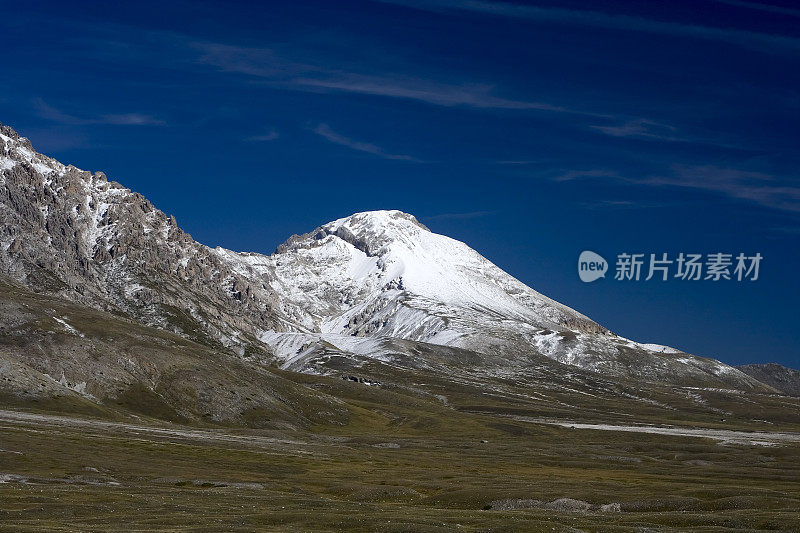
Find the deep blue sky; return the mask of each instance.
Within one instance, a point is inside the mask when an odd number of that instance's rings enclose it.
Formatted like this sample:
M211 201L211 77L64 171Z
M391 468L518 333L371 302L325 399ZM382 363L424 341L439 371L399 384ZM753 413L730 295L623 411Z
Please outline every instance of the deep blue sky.
M737 0L675 2L547 1L526 4L446 0L402 0L382 2L219 2L211 1L55 2L4 2L0 24L0 119L31 139L37 149L83 169L105 171L110 177L147 196L202 243L269 253L285 238L357 211L394 208L413 213L433 230L460 239L533 288L579 310L618 333L636 340L662 343L732 363L772 361L800 367L800 332L797 325L800 255L800 11L792 2L760 4ZM762 253L761 278L755 282L616 282L610 278L583 285L576 274L577 255L588 248L613 261L618 253Z

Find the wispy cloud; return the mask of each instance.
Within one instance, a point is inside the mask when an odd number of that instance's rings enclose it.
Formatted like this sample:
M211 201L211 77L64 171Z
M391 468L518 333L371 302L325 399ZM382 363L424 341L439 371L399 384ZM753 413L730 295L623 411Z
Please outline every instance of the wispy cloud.
M698 145L703 145L734 150L754 150L752 146L748 147L740 145L717 138L712 138L689 134L679 130L676 126L643 118L636 118L612 125L589 125L589 128L612 137L679 143L688 143Z
M575 180L585 178L605 178L624 179L618 173L613 171L600 169L592 169L588 170L571 170L559 172L550 179L561 182Z
M642 178L623 175L617 172L603 169L583 170L573 170L560 173L551 178L555 181L570 181L588 178L606 178L633 185L657 187L674 187L700 190L717 193L736 199L750 201L769 208L786 211L800 212L800 186L794 180L761 172L722 167L715 165L673 165L667 172L652 174Z
M632 15L612 14L596 11L541 7L504 2L491 2L479 0L377 0L384 3L390 3L423 10L440 11L450 10L480 13L512 18L546 22L570 24L615 30L652 33L678 37L686 37L718 41L764 51L775 52L777 48L794 52L800 52L800 39L785 35L759 32L727 27L723 28L657 20Z
M223 72L242 74L261 79L273 85L294 90L321 92L343 92L417 101L439 106L489 109L527 110L578 114L602 117L606 115L573 109L547 102L500 97L496 95L497 88L494 84L464 82L460 83L451 83L411 76L392 74L367 75L338 66L334 62L326 64L296 59L269 48L242 47L219 43L193 42L189 46L200 53L195 63L216 67Z
M165 121L156 118L150 115L135 113L128 113L126 114L107 114L101 115L95 119L90 119L90 122L94 123L120 125L166 125Z
M61 111L48 104L41 99L34 99L34 105L38 112L39 116L46 119L60 124L71 125L91 125L95 124L126 125L140 126L145 125L164 125L165 122L152 116L138 113L114 114L103 114L98 116L87 118L83 118L68 114Z
M637 209L652 209L666 206L668 204L662 203L658 203L623 200L599 199L599 200L584 202L580 202L576 204L585 209L591 210L602 211L636 210Z
M198 67L212 68L222 73L243 75L268 86L294 91L348 93L409 100L444 107L460 107L481 110L521 110L571 114L610 118L607 114L566 106L561 103L508 95L508 90L490 80L469 78L456 71L443 72L439 69L432 75L420 74L425 67L397 57L390 58L391 63L376 67L369 58L359 61L354 52L339 54L300 42L293 45L278 43L257 47L199 40L187 35L170 32L149 31L140 40L120 42L113 36L101 39L81 38L93 48L93 53L108 60L118 60L120 56L172 68L194 69ZM169 61L164 56L163 49L170 50Z
M779 227L772 228L772 231L778 234L783 235L800 236L800 226L792 226L790 227L785 226Z
M82 122L77 118L62 112L45 103L42 99L34 99L34 105L37 109L39 116L48 120L64 124L73 124Z
M342 76L334 76L326 78L317 78L303 77L290 80L293 84L310 88L322 89L420 101L430 104L449 107L459 106L486 109L532 110L566 113L584 113L567 108L542 102L502 98L493 95L494 86L485 84L450 84L421 79L386 76L370 76L354 74L349 74Z
M540 160L526 160L520 159L518 160L502 160L496 161L496 164L504 165L521 166L536 164L540 164L543 162Z
M597 130L607 135L617 137L634 137L673 141L681 141L685 139L676 136L677 127L642 118L627 121L619 125L605 126L592 125L590 128Z
M248 141L261 142L266 142L278 139L280 135L278 131L274 129L272 129L267 132L263 134L259 135L252 136L244 139Z
M213 42L187 42L188 47L194 50L199 54L195 59L195 63L213 66L224 72L239 73L262 78L283 79L305 73L319 70L317 66L283 56L271 48L257 47L246 47Z
M736 0L714 0L716 2L733 6L756 10L789 16L800 17L800 10L779 6Z
M321 123L312 131L333 143L348 147L354 150L360 151L375 155L386 159L395 160L400 160L414 162L421 162L420 160L408 155L392 154L373 144L355 140L333 131L327 124Z
M427 221L448 220L464 220L477 218L489 215L493 213L493 211L471 211L473 212L451 213L446 213L423 217L423 220Z
M648 185L671 186L699 189L721 193L734 198L752 201L764 206L782 210L800 212L800 186L766 173L727 168L712 165L694 166L684 166L678 165L673 168L673 175L651 177L644 180L640 183Z

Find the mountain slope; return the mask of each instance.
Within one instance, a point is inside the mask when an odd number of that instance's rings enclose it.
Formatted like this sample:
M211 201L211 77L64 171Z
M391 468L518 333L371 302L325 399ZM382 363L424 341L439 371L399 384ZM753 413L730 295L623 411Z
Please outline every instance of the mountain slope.
M11 405L69 412L74 411L106 416L126 416L131 413L179 422L204 422L287 429L319 423L343 424L348 418L347 408L337 399L291 382L256 362L235 358L174 334L140 325L113 315L51 296L33 293L18 285L0 280L0 403L7 407Z
M307 234L292 237L270 256L213 249L198 243L142 196L106 179L103 173L89 173L36 153L28 141L6 126L0 128L0 271L34 290L56 294L86 305L110 311L239 356L254 355L287 366L308 355L309 346L325 342L345 353L382 358L381 342L360 342L353 339L399 339L458 348L492 357L498 373L513 373L526 359L546 356L562 363L613 376L691 384L713 384L748 389L764 387L749 376L715 360L691 356L669 348L640 344L617 336L580 313L542 295L507 274L465 244L429 231L412 216L395 210L360 213L324 225Z
M790 396L800 396L800 371L774 363L769 363L765 364L753 364L736 366L736 368L761 382L766 384Z
M213 250L196 242L179 228L173 218L156 209L142 196L108 180L102 172L92 173L68 166L35 152L28 141L6 126L0 127L0 270L33 289L60 294L79 302L131 316L143 323L183 334L201 342L236 347L241 354L246 344L251 350L260 348L254 334L265 328L283 328L281 314L274 309L273 293L256 277L236 274Z

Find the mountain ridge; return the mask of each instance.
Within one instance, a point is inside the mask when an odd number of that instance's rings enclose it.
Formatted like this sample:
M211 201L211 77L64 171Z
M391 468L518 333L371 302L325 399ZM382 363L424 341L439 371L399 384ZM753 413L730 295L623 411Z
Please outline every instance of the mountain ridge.
M756 379L790 396L800 396L800 371L775 363L765 363L763 364L757 364L737 365L736 368Z
M472 350L487 355L501 354L510 370L523 355L544 356L592 371L653 381L676 379L717 382L747 389L760 386L758 382L725 364L658 346L641 344L619 337L582 314L531 289L463 243L432 232L411 215L397 211L362 212L324 224L309 233L291 236L270 256L202 246L179 228L175 219L155 208L145 197L107 179L104 173L83 171L40 154L11 128L0 124L0 187L0 220L5 228L0 236L0 271L31 288L63 295L78 302L125 315L141 323L177 333L239 356L253 355L281 364L299 355L292 336L309 334L322 341L324 337L395 338Z

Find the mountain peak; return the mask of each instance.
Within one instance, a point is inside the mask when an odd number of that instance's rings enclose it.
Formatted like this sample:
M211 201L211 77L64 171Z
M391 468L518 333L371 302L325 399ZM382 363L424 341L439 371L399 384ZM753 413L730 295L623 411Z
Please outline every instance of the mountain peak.
M377 210L361 212L327 223L306 234L292 236L276 249L276 253L282 253L304 247L313 246L320 241L332 235L346 242L370 256L378 255L386 246L396 242L412 243L424 233L431 234L430 230L412 215L398 210Z
M368 230L416 227L428 232L431 232L426 226L418 221L414 215L397 210L376 210L356 213L347 217L336 220L323 226L325 228L330 228L334 230L340 227L347 227L352 230L362 228Z
M411 246L422 238L422 234L431 234L430 230L416 219L413 215L396 210L375 211L361 212L332 222L322 226L319 230L329 235L334 235L351 244L368 255L378 255L386 251L387 247L394 245L400 245Z

